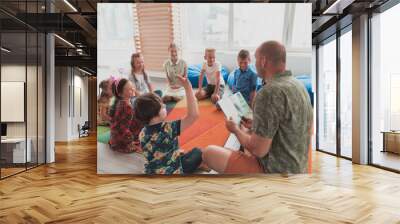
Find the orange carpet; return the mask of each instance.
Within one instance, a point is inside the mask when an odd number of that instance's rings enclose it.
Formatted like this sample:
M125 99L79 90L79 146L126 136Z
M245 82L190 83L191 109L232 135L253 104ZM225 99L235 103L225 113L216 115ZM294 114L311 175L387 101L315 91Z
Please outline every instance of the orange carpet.
M179 139L180 146L184 151L188 151L194 147L198 147L203 148L211 144L223 146L228 138L229 134L228 130L225 127L224 116L222 112L217 110L215 106L211 102L207 101L203 101L199 103L199 107L200 115L197 121L190 127L183 132L182 133ZM182 119L185 115L187 111L186 106L181 102L168 114L167 120L171 120Z

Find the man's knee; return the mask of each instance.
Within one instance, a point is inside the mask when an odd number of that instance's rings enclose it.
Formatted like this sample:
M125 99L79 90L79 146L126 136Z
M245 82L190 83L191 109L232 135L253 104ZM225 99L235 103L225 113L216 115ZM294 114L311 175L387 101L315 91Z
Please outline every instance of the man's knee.
M218 147L214 145L210 145L202 149L202 156L204 161L205 159L205 161L210 158L211 158L214 150L216 150L216 147Z

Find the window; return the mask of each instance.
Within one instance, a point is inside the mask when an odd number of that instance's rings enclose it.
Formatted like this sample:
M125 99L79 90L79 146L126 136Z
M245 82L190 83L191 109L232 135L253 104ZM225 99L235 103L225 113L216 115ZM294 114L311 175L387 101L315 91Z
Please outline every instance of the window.
M316 138L316 134L315 134L317 122L317 115L316 117L317 112L316 103L314 103L318 100L316 95L314 94L317 92L316 88L317 84L317 73L316 69L317 61L317 49L315 45L313 45L312 48L312 88L314 95L313 93L313 128L312 145L312 149L315 150L317 149Z
M196 4L183 4L183 15L185 23L183 30L184 37L183 45L187 48L194 50L200 50L206 47L213 47L218 49L231 50L236 50L243 47L253 49L263 42L269 40L276 40L282 42L290 48L305 48L310 52L311 40L311 32L304 33L304 30L311 30L311 4L264 4L256 3L246 4L230 3L208 4L198 3ZM310 26L306 28L303 26Z
M400 64L398 58L398 52L400 52L400 46L398 42L400 38L400 34L396 28L400 19L400 3L380 14L376 14L371 19L372 39L372 52L371 57L372 61L371 84L371 113L372 155L371 154L373 164L397 170L400 170L400 105L399 101L400 91ZM398 131L393 134L392 131Z
M0 32L0 66L1 100L0 109L1 115L2 139L2 144L0 144L0 179L10 176L45 163L46 154L45 143L45 122L46 118L45 113L45 64L46 54L45 50L46 40L45 34L38 30L32 29L19 23L4 13L0 11L0 17L5 20L9 21L9 23L3 23ZM42 1L29 2L19 2L20 14L41 12L41 6L45 3ZM6 100L10 95L14 101ZM9 110L12 106L16 110ZM4 136L7 142L3 142ZM21 24L16 26L13 24Z
M130 56L135 50L134 40L132 37L134 36L136 27L134 23L133 8L133 4L98 4L97 41L98 39L97 77L99 82L111 74L116 76L127 77L130 71Z
M318 114L319 118L318 127L318 149L328 152L336 154L336 135L337 131L336 126L336 80L336 38L326 44L319 47L319 56L318 60L319 68L318 75L319 73L318 86Z
M187 37L190 41L190 46L214 46L227 47L229 26L229 4L220 3L218 4L207 4L197 3L195 4L185 4L185 10L187 21L187 26L185 30L187 31Z
M103 5L99 5L99 9L100 9L98 18L100 26L98 32L98 36L101 38L100 41L107 40L105 41L111 42L112 46L108 46L111 48L119 44L124 45L128 38L132 38L134 33L133 18L133 4L105 4Z
M390 74L390 125L390 129L393 130L400 130L400 101L398 97L400 94L400 73Z
M306 30L311 30L311 25L310 21L312 20L311 17L311 13L306 13L310 11L311 4L295 4L295 9L293 23L293 30L291 38L291 47L294 48L309 48L310 45L311 47L312 33L310 32L303 32ZM307 28L307 26L310 26L310 28Z
M349 159L352 158L352 98L353 97L352 90L353 77L352 64L352 24L341 29L339 35L334 35L321 42L318 49L318 64L317 78L318 82L317 101L318 128L317 139L317 149L321 151L326 152Z
M340 123L341 143L341 155L350 158L352 157L352 34L351 30L340 37L340 117L341 125Z
M284 25L285 9L285 4L260 4L254 3L252 4L234 4L233 9L234 20L233 25L233 45L239 47L255 47L267 40L275 40L282 41ZM306 22L311 24L311 19ZM312 45L309 43L308 47Z

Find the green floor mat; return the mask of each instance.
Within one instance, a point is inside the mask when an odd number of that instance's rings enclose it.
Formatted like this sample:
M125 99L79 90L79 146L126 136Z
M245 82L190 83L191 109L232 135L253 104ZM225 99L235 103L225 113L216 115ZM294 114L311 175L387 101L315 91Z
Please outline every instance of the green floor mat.
M107 126L97 126L97 141L103 143L108 144L110 139L110 128Z
M103 126L99 125L98 127L97 125L97 141L103 143L108 144L110 139L110 127L106 126ZM173 108L174 108L177 103L175 102L168 102L166 105L168 114Z

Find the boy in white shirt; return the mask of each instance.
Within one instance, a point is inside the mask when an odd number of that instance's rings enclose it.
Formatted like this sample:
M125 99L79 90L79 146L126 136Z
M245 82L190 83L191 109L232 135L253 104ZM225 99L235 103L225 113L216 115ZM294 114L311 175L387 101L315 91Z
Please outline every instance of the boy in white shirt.
M185 61L179 58L178 59L177 47L175 43L171 43L168 48L170 54L170 58L164 62L163 67L167 77L168 83L163 100L164 103L171 101L178 101L182 99L185 95L185 91L183 87L179 84L177 76L187 77L187 65Z
M203 64L200 74L199 81L199 88L195 95L198 100L206 99L211 97L211 101L215 104L221 99L224 91L224 84L225 86L224 80L221 74L221 64L215 60L215 49L209 48L205 50L205 54L204 59L206 60ZM207 86L203 88L202 86L204 75L205 73L207 81Z

